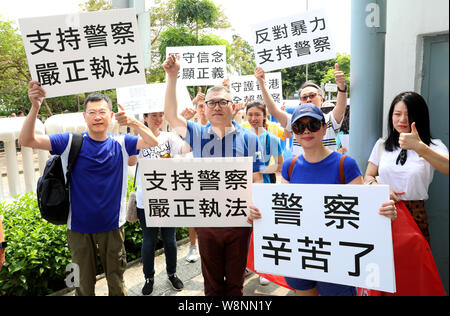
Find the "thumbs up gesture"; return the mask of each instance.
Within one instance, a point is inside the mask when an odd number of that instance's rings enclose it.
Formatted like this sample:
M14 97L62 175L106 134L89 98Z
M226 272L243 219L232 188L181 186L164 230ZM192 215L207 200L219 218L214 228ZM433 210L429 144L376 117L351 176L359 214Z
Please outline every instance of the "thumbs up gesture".
M335 80L340 90L345 90L346 88L346 77L344 72L339 70L339 64L336 63L335 66L335 70L334 77L335 75Z
M414 122L411 126L411 132L409 133L401 133L399 139L399 144L402 149L409 150L413 150L417 152L420 156L422 152L423 153L426 148L426 144L423 143L420 137L416 127L416 123Z

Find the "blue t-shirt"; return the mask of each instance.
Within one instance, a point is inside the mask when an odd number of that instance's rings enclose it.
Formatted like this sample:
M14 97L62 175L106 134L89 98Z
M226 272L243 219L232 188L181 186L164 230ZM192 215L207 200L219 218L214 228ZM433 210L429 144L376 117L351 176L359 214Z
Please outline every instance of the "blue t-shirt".
M187 122L187 131L185 140L192 148L194 158L208 158L231 157L253 157L253 172L260 172L266 168L262 159L262 147L258 139L257 135L242 127L233 121L234 131L227 133L222 139L217 136L212 129L210 123L205 126L188 121Z
M264 149L263 154L263 160L267 168L270 165L271 157L274 156L282 155L283 152L281 146L280 140L275 136L271 133L266 130L259 136L259 140L262 145ZM269 174L263 174L264 183L270 183L270 178Z
M127 183L128 179L128 156L138 155L140 151L136 149L138 138L127 135L109 136L105 141L101 142L91 139L87 133L83 133L83 144L79 155L72 171L70 186L71 202L71 210L69 214L68 229L81 233L102 233L117 229L125 224ZM62 159L64 172L66 171L72 137L71 133L50 135L52 148L51 155L60 155Z
M336 152L334 152L320 162L316 163L310 163L306 161L303 155L298 158L292 172L290 183L295 184L341 184L339 172L339 166L342 155ZM347 155L344 165L345 175L345 182L346 184L350 183L358 177L362 175L360 170L355 160ZM293 158L284 162L281 174L285 180L289 181L289 169Z

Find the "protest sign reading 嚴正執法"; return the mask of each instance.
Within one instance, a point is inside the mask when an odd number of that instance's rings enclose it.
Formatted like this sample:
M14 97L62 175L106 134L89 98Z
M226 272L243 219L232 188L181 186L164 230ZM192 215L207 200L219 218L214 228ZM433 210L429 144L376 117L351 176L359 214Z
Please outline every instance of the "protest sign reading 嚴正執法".
M113 89L126 86L141 85L146 83L145 73L142 61L142 53L139 40L135 9L122 9L97 12L89 12L76 14L29 18L20 19L19 22L30 71L33 80L40 82L47 94L47 98L76 94L80 93Z
M186 86L201 86L222 85L224 79L227 78L226 59L226 46L186 46L184 47L167 47L166 52L167 57L171 55L180 56L180 61L181 67L178 78L181 83Z
M391 220L380 215L378 211L382 204L389 199L389 186L337 185L266 185L254 184L253 189L255 206L261 211L262 219L254 221L254 250L255 270L261 273L353 286L393 293L396 289L391 224Z
M334 45L331 35L325 9L300 13L296 15L259 24L253 27L253 35L252 44L254 48L256 60L257 64L267 72L331 59L336 57Z
M248 76L230 76L230 90L234 103L237 104L241 102L245 102L248 98L249 102L258 101L264 102L262 94L261 89L257 80L252 74ZM282 76L280 71L276 73L269 73L265 74L266 80L266 86L268 91L275 103L281 106L283 102L282 81Z
M249 214L248 208L252 203L252 185L253 177L252 166L253 158L237 158L163 159L141 160L139 164L139 176L142 182L142 190L147 227L250 227L246 220Z

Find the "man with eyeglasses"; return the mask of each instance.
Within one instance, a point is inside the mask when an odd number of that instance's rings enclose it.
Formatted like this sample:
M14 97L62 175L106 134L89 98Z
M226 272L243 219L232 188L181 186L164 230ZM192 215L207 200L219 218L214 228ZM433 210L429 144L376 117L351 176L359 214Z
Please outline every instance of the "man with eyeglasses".
M76 296L95 296L97 261L97 252L105 272L110 296L122 296L126 294L123 276L126 266L126 256L124 244L125 234L123 227L126 221L126 196L128 180L128 156L139 155L139 150L159 145L157 139L145 125L133 118L127 117L124 112L118 113L114 116L120 125L132 127L141 137L126 135L113 136L108 134L108 129L114 117L111 100L103 94L91 94L86 99L84 105L85 109L84 116L88 131L82 134L83 138L82 147L72 170L70 185L71 208L67 224L68 231L67 236L73 263L79 267L80 286L76 288ZM63 163L63 169L67 166L73 134L69 133L50 135L35 135L35 122L46 93L39 82L34 81L29 84L28 95L32 106L23 126L19 139L23 146L43 150L48 150L51 154L60 155Z
M205 113L209 123L205 126L187 121L178 114L178 106L176 94L177 75L180 69L179 59L171 54L163 65L167 75L167 86L165 104L165 116L171 127L192 147L194 158L219 157L253 157L253 182L263 183L261 172L265 168L262 158L262 148L256 135L248 130L239 126L233 119L233 111L235 107L228 90L222 86L212 88L206 93L205 102L206 107ZM252 228L230 228L197 228L205 291L205 296L242 296L245 271Z
M345 79L345 73L339 70L339 65L335 64L335 79L338 86L338 94L336 106L331 113L325 114L325 118L327 126L327 130L323 139L323 143L325 147L333 151L338 151L336 139L342 125L347 105L347 92L348 88ZM265 86L265 73L263 69L258 66L255 70L255 75L261 88L264 100L271 115L280 122L281 126L285 128L292 134L291 123L292 116L286 112L281 110L276 104ZM300 104L312 103L319 108L321 108L324 101L324 94L321 88L312 82L307 82L299 89L300 100ZM295 139L294 141L292 151L294 156L301 155L304 151Z

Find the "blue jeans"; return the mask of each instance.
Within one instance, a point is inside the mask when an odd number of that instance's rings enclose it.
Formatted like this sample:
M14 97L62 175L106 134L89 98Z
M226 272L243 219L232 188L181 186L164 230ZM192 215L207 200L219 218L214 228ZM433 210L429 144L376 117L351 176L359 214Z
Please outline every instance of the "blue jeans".
M146 227L146 223L144 210L138 208L137 211L143 233L143 241L141 251L143 266L143 272L146 279L150 278L154 278L155 273L154 264L156 246L158 239L158 233L160 228L150 228ZM172 275L176 273L177 257L176 228L161 228L161 233L166 259L166 270L168 275Z

